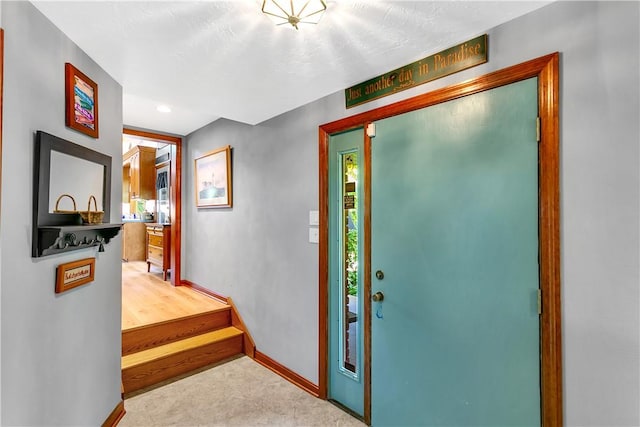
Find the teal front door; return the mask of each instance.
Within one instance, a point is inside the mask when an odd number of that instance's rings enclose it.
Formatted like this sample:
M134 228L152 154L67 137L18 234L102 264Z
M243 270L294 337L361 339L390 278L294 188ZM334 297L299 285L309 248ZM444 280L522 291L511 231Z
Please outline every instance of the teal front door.
M539 320L537 300L539 286L538 247L538 145L536 135L537 101L537 78L533 78L376 122L376 134L371 141L371 292L375 297L371 310L371 421L373 426L540 426L540 377Z

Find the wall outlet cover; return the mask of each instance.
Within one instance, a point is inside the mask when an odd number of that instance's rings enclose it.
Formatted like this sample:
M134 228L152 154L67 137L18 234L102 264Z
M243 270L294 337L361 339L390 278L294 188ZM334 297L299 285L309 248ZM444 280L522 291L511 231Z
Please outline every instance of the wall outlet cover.
M317 211L309 211L309 225L319 225L319 211L315 210Z
M309 228L309 242L312 243L319 243L319 229L317 228Z

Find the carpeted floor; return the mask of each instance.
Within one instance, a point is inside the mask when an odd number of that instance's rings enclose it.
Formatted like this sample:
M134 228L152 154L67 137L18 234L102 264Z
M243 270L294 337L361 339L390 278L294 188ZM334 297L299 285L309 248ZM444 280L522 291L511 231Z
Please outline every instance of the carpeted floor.
M152 388L125 397L125 414L118 427L167 426L338 426L346 426L363 427L365 424L328 402L316 398L245 356L242 356L172 382L167 382Z

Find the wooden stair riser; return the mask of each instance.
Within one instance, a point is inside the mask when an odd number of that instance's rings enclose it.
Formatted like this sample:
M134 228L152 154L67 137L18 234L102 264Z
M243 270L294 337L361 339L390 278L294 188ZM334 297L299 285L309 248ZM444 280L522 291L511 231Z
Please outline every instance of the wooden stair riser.
M231 324L231 313L230 309L226 309L201 314L123 331L122 336L122 355L124 356L200 334L226 327Z
M127 368L122 369L122 378L125 393L129 393L158 383L165 380L187 373L194 370L226 359L243 352L243 335L238 335L227 339L215 342L199 347L167 355L160 358Z

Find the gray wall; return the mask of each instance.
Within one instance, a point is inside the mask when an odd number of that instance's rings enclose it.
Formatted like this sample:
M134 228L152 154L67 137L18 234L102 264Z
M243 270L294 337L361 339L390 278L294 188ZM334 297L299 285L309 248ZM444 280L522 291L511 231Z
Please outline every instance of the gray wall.
M117 172L121 166L122 88L28 2L2 2L2 26L5 30L4 95L4 126L2 154L2 189L0 249L1 320L2 425L100 425L120 401L121 298L121 245L119 237L109 243L103 253L88 249L37 259L31 258L31 225L34 143L34 131L43 130L113 157L113 170ZM64 62L70 62L96 82L99 90L100 138L96 140L65 127L64 100ZM78 259L96 256L96 281L59 295L54 293L56 265ZM120 210L121 175L114 172L112 179L111 217L117 221Z
M255 340L259 350L313 381L317 379L317 351L318 297L317 286L318 258L317 245L308 243L308 211L317 209L318 192L317 177L317 146L310 135L319 123L316 114L303 114L304 109L277 120L253 127L225 120L220 120L190 136L186 142L183 193L183 277L234 299ZM228 144L232 145L233 173L233 209L195 209L195 186L193 178L193 159L215 148Z
M1 330L0 332L0 425L2 418L2 386L1 388L2 380L2 368L1 370L2 362L2 354L1 347L2 349L1 340ZM2 26L2 3L0 0L0 29ZM0 297L1 295L1 287L2 279L1 281L2 273L2 264L0 261ZM2 311L1 302L0 305L0 326L1 328ZM2 257L2 246L0 243L0 260ZM0 184L0 200L1 198L1 191L2 193L1 182ZM0 222L0 237L2 228ZM0 201L0 210L1 208L1 199ZM0 129L0 133L3 131Z
M567 426L640 425L639 356L639 156L639 2L558 2L489 31L489 63L446 78L347 111L340 92L253 127L224 120L217 121L188 136L185 150L183 262L183 278L234 298L259 350L317 384L318 312L318 246L308 243L308 210L318 209L318 125L557 51L561 52L561 147L562 269L565 412ZM234 151L234 208L228 210L194 209L193 158L205 152L230 143Z

